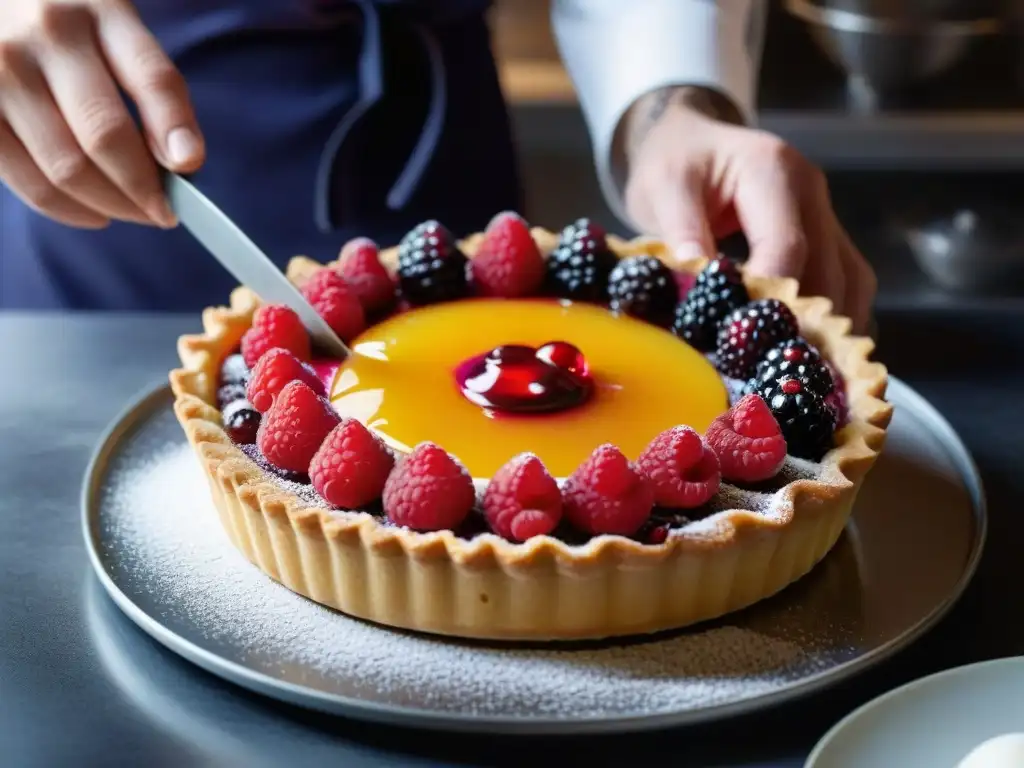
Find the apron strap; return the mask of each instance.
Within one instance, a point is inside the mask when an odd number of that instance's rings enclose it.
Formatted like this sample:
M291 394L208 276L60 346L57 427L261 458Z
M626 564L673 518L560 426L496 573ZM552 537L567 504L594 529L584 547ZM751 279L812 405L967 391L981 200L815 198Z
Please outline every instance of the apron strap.
M384 73L382 19L379 6L382 0L350 0L360 13L363 25L363 38L358 67L358 96L356 102L331 133L318 164L315 194L315 218L317 226L325 234L341 227L336 220L333 182L337 160L361 121L384 96ZM402 210L416 190L426 171L443 132L447 105L447 76L442 47L432 28L407 14L395 13L394 18L406 24L414 33L428 59L430 82L430 100L425 120L418 139L401 173L387 194L386 203L390 210Z

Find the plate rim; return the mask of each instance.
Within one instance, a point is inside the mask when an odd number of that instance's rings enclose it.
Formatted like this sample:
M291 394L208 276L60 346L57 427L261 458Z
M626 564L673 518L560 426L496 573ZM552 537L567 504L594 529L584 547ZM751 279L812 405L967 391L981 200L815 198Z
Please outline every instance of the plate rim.
M835 723L819 740L815 745L804 764L804 768L815 768L815 763L821 759L822 754L840 733L861 717L878 707L883 706L895 699L927 685L949 678L956 678L983 668L1003 666L1024 666L1024 655L1020 656L1007 656L962 664L935 672L909 681L895 688L889 690L862 704Z
M107 460L121 438L148 416L159 402L170 397L170 386L162 382L146 388L123 408L103 432L85 470L80 498L80 511L83 536L92 570L111 599L132 622L157 642L207 672L255 693L307 709L369 722L451 732L532 735L574 735L649 731L705 723L747 714L796 700L844 681L905 649L936 625L959 600L975 575L988 535L987 501L980 472L964 443L948 421L927 399L896 376L890 376L886 400L901 400L903 406L922 414L939 437L962 478L971 499L975 528L970 554L960 577L944 601L906 631L874 649L775 691L701 709L640 715L591 716L568 718L444 713L406 705L389 704L321 691L278 679L226 659L174 633L136 605L107 572L99 547L97 501Z

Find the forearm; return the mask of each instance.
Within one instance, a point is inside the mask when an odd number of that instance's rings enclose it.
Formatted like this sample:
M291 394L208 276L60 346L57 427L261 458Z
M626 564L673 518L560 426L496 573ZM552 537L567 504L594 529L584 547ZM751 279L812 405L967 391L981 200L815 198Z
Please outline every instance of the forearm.
M677 103L688 103L700 110L729 121L752 123L755 119L755 94L767 0L555 0L552 13L553 25L563 59L574 82L593 142L598 175L604 192L616 214L628 221L620 199L625 175L623 145L626 133L637 134L645 113Z

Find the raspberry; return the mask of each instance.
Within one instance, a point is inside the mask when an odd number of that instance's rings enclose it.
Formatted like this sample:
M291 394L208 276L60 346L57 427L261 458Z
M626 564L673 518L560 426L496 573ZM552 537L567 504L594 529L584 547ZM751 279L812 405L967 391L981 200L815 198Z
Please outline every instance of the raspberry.
M768 351L756 368L754 376L747 388L749 392L756 392L783 376L794 376L803 380L806 385L821 397L826 397L834 388L833 377L816 349L804 339L798 337L786 341Z
M224 385L233 384L240 384L244 386L247 382L250 374L250 369L246 364L243 357L239 352L226 357L221 366L220 373L220 383Z
M226 406L222 413L222 423L225 431L233 442L239 445L245 445L255 443L261 420L261 414L253 408L250 403L243 399L234 401Z
M612 445L606 444L597 448L569 477L563 489L564 513L569 522L577 528L592 535L613 534L628 536L635 534L649 517L654 503L654 493L644 477L639 474L619 449Z
M718 490L721 478L718 458L715 452L701 437L698 433L688 426L677 426L665 431L653 439L641 454L636 463L637 471L644 476L653 491L655 502L659 506L684 509L698 507L708 502Z
M795 337L799 332L797 320L788 307L777 299L767 298L753 301L733 312L720 326L716 350L717 366L722 373L736 379L744 380L753 377L757 365L768 350L785 340Z
M475 286L482 295L512 298L528 296L537 292L544 278L545 262L526 222L515 212L504 212L496 216L489 224L476 255L470 262Z
M289 382L296 380L304 382L318 395L325 395L326 391L324 383L310 366L302 362L286 349L274 348L265 353L254 368L245 393L249 401L258 412L264 413L270 409L274 400Z
M773 477L783 465L787 451L786 443L779 426L764 400L755 393L743 397L728 411L715 419L705 432L705 439L718 454L723 479L735 482L758 482Z
M677 308L673 328L673 332L699 351L711 351L715 346L719 323L734 310L748 303L749 297L741 275L734 262L724 257L710 261L698 275Z
M557 526L562 514L562 502L560 490L556 482L550 475L539 458L531 454L521 454L508 462L494 475L487 488L483 498L483 511L493 531L502 537L515 541L524 541L532 537L550 533Z
M398 251L398 277L402 296L413 306L464 298L469 294L468 261L457 246L454 236L437 221L430 220L419 225L409 232L400 243Z
M580 301L605 302L608 292L608 279L618 260L615 254L608 248L605 231L585 217L564 228L556 247L547 259L546 268L546 284L549 292L560 297Z
M325 267L317 270L301 288L301 292L308 302L314 306L325 296L334 291L351 292L349 287L342 276L333 270Z
M302 288L302 292L309 303L343 341L349 341L357 336L365 327L365 316L359 300L340 274L327 267L316 272L313 276Z
M307 332L297 314L285 305L265 305L256 309L253 317L252 326L243 336L241 342L241 351L245 363L251 370L266 351L276 347L287 349L302 361L308 361L311 356L310 340Z
M388 478L383 491L384 510L390 520L397 525L420 531L453 530L466 518L475 503L475 490L468 472L457 460L435 444L424 441L400 461Z
M257 437L257 444L267 461L281 469L303 474L307 473L312 459L326 436L339 423L340 418L328 402L302 381L292 381L286 385L274 400L273 404L263 417Z
M621 259L609 274L610 309L642 319L657 325L666 326L670 324L678 298L678 289L673 273L662 261L652 256L640 255Z
M343 419L326 437L309 465L309 475L313 486L324 499L334 506L345 509L358 509L380 498L389 474L394 466L394 457L385 444L356 419Z
M806 387L800 379L788 376L776 380L772 385L764 388L761 394L779 425L786 442L788 454L817 462L832 446L838 415L825 400Z
M342 277L356 296L367 314L379 314L387 311L394 305L397 293L396 281L379 259L379 247L371 240L365 237L352 239L342 248L337 266L334 268Z

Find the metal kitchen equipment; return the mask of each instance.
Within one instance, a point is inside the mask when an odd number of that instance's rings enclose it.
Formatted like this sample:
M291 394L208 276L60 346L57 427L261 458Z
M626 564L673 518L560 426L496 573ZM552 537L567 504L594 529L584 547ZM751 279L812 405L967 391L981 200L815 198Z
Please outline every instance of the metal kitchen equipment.
M982 210L963 208L946 217L936 217L902 227L901 235L919 267L940 287L953 292L994 292L1003 294L1024 288L1024 229L1020 225L1018 216L1009 208L990 206Z
M806 24L812 38L825 55L846 73L851 88L870 93L882 94L900 90L911 84L944 73L956 65L978 39L998 33L1003 25L997 16L963 18L964 4L949 1L928 3L858 2L851 0L785 0L786 11Z

